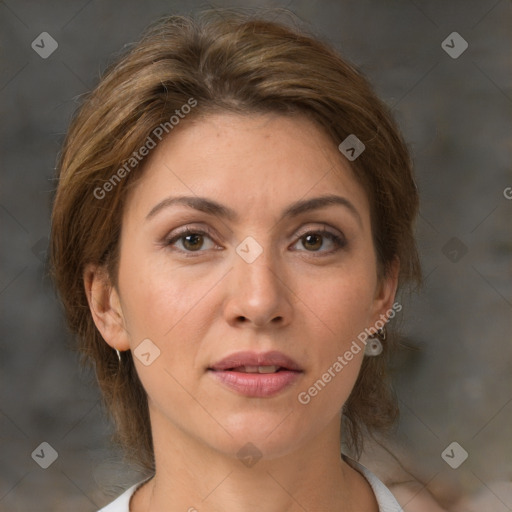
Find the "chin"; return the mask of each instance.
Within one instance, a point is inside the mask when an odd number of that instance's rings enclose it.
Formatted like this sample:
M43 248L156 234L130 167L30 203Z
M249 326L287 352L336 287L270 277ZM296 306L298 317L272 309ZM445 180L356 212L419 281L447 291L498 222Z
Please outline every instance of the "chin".
M219 444L215 442L215 448L229 456L242 457L246 454L247 456L262 457L269 460L283 456L293 451L308 437L304 421L299 425L290 410L286 411L281 410L272 412L255 411L244 413L239 413L224 421L223 425L232 437L224 436Z

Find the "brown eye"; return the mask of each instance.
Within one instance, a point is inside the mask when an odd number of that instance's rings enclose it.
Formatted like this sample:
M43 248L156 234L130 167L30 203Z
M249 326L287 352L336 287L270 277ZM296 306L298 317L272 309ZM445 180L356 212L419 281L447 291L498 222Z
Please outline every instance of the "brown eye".
M318 256L327 255L334 253L341 249L345 248L347 243L343 235L340 236L326 229L322 229L318 231L310 231L300 236L294 246L294 250L306 250L306 252L314 253L318 253ZM303 248L298 247L299 245Z
M202 248L204 243L204 239L202 235L198 234L190 234L182 237L183 242L183 247L187 250L192 251L196 251Z
M322 247L323 239L322 235L316 234L307 234L301 238L303 245L307 250L316 251Z
M203 252L210 249L214 249L216 246L208 232L201 230L186 229L165 241L165 245L186 253L197 252Z

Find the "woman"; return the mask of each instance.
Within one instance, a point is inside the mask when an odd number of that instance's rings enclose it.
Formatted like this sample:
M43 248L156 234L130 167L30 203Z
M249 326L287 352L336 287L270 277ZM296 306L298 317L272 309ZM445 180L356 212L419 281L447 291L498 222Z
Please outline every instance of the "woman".
M395 297L398 287L421 280L413 229L419 203L408 152L392 118L364 78L328 46L314 38L274 22L226 14L192 19L174 16L160 20L111 68L81 107L71 124L59 163L59 182L52 215L52 258L55 279L72 329L78 334L83 355L94 364L104 400L115 421L118 439L132 458L146 468L149 477L131 488L102 511L299 511L401 511L391 492L368 470L343 453L342 446L357 459L365 432L383 430L393 424L398 411L385 372L392 341L385 324L402 310Z

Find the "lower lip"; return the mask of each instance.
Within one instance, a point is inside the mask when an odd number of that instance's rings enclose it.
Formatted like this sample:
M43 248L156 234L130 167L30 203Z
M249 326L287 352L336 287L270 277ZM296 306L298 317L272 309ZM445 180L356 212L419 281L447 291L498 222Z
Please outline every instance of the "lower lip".
M302 372L284 370L274 373L269 374L255 373L245 373L233 371L218 371L208 370L212 375L222 383L239 394L250 397L270 397L275 395L282 391L293 383L298 379Z

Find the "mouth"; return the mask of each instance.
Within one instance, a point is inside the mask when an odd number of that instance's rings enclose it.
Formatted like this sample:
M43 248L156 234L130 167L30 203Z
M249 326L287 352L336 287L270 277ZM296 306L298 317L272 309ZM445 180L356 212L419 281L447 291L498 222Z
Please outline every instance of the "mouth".
M238 394L249 397L262 398L275 396L290 386L299 379L303 372L300 366L291 358L279 352L271 352L260 354L252 352L239 352L225 358L208 368L208 373L224 386Z
M225 369L227 370L212 370L215 371L230 371L242 373L252 373L267 374L276 373L282 371L293 371L287 368L275 365L257 366L252 366L244 365L246 366L241 366L230 368Z

